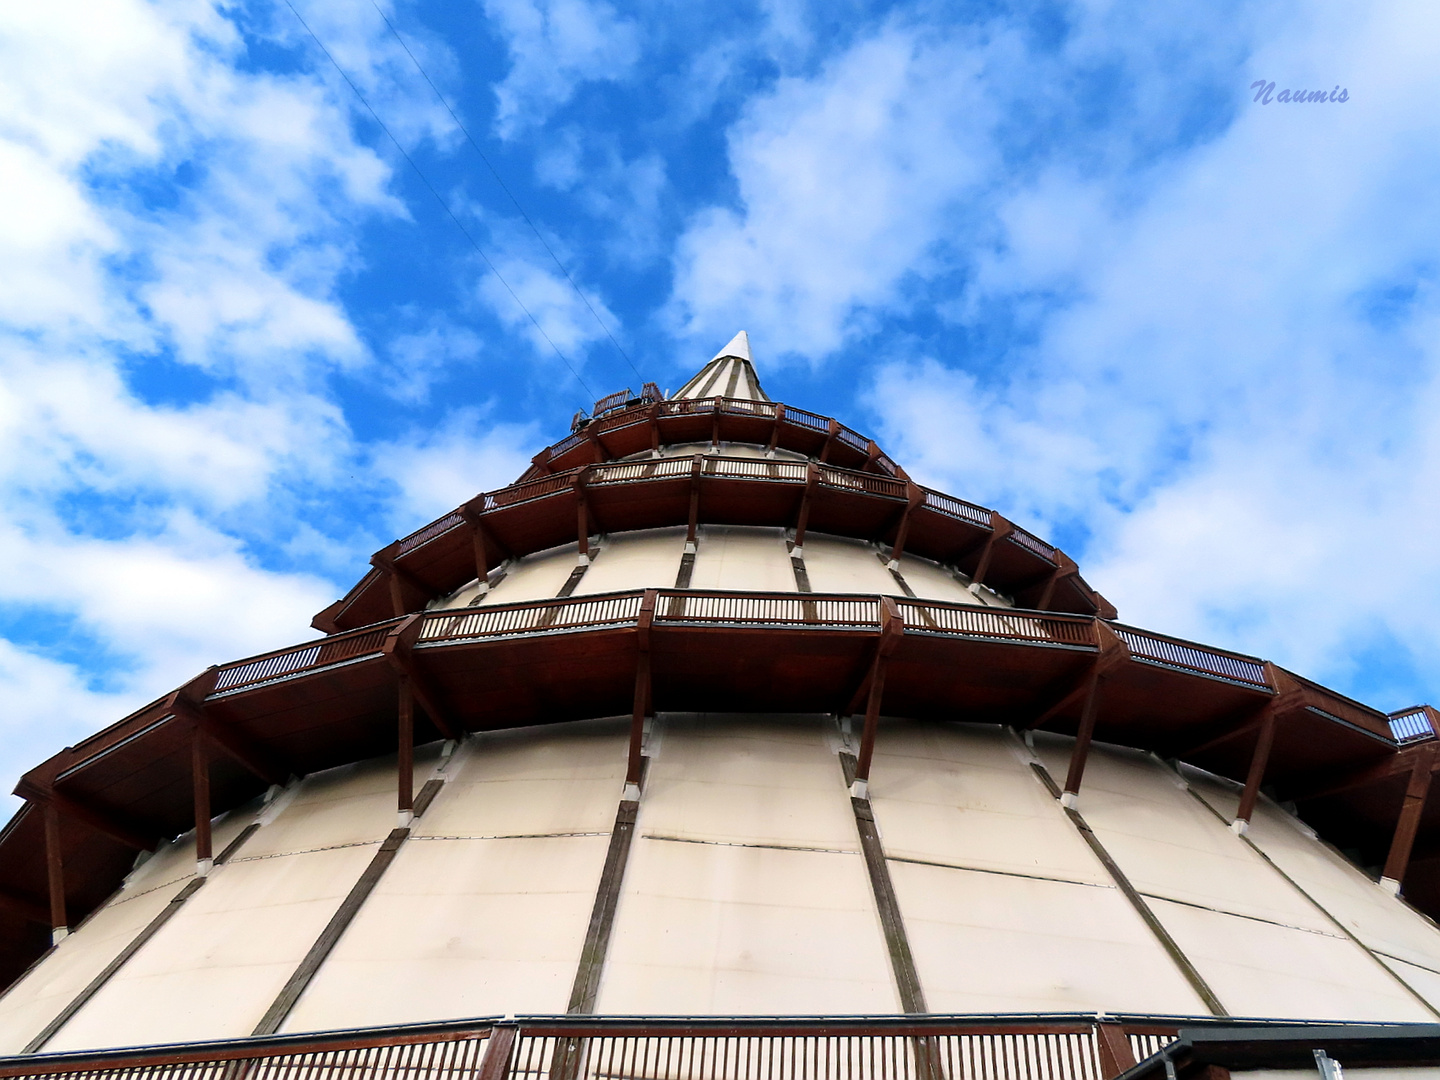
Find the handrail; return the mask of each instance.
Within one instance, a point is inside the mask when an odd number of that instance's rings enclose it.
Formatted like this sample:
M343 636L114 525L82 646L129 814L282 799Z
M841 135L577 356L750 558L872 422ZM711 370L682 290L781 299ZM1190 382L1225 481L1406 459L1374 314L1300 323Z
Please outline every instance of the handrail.
M1099 648L1094 619L1082 616L1071 617L1010 609L1003 610L919 599L907 599L897 602L908 632L914 632Z
M231 692L257 684L373 654L378 654L387 634L401 620L395 619L223 665L218 670L212 696Z
M1437 736L1430 710L1427 706L1420 705L1392 713L1388 717L1392 735L1397 743L1403 745L1436 738Z
M462 639L507 636L634 624L639 615L643 592L632 592L575 597L507 605L485 606L427 613L419 637L420 643L437 643Z
M806 593L745 594L692 590L661 590L654 620L656 626L664 623L727 626L785 625L821 629L872 629L880 626L880 598Z
M1056 549L1026 530L1018 526L1014 526L1013 531L1008 538L1012 542L1052 563L1056 563Z
M399 541L396 555L402 555L425 544L465 522L462 513L457 509L416 531Z
M1113 629L1129 648L1133 656L1169 667L1198 672L1265 689L1271 689L1265 674L1263 662L1251 657L1225 652L1126 626L1114 625Z
M991 512L985 509L955 497L930 489L923 489L926 507L954 519L989 528L991 524Z

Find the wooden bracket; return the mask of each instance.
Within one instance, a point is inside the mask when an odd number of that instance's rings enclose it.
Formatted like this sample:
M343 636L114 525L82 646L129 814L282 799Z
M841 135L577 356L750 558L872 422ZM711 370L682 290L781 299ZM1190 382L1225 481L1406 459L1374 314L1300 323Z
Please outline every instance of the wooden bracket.
M925 496L924 489L912 482L906 482L907 501L900 515L899 523L896 528L896 536L892 549L890 564L897 564L903 555L913 512L924 503Z
M1100 646L1090 666L1071 682L1042 701L1032 718L1016 726L1017 730L1029 730L1041 727L1056 717L1069 711L1089 692L1090 678L1097 673L1103 678L1130 658L1130 652L1123 640L1102 622L1096 621L1095 625Z
M1404 879L1429 793L1436 760L1435 746L1431 743L1415 756L1411 769L1411 773L1383 871L1382 876L1392 882L1397 890Z
M820 471L818 464L813 460L807 463L806 484L802 494L801 503L797 516L795 531L795 547L799 548L803 547L807 527L811 501L819 483Z
M991 534L984 542L975 572L971 575L973 584L983 585L989 571L996 545L1014 532L1014 525L995 511L991 511Z
M701 478L703 469L703 456L695 455L692 460L690 487L690 498L687 528L687 543L695 544L698 522L698 514Z
M818 456L818 461L824 463L828 461L828 456L841 429L841 425L837 419L831 418L828 422L826 439Z
M589 466L580 469L571 480L576 496L577 528L577 541L579 554L588 558L590 523L586 490L589 472Z
M637 659L626 780L627 785L638 785L641 780L644 721L653 711L650 649L652 628L658 597L658 590L646 589L643 595L637 622Z
M271 785L284 784L292 771L266 748L255 742L241 731L213 716L203 705L204 695L214 683L216 668L206 673L173 693L166 706L175 716L190 722L203 732L210 742L258 778Z
M777 446L780 429L785 417L785 406L782 404L777 404L775 410L774 419L771 436L767 448L767 454L773 454Z
M888 658L901 643L904 633L904 620L893 597L881 596L880 601L880 629L869 674L866 680L866 709L860 751L857 757L855 780L867 783L869 774L882 699Z
M430 680L418 663L414 654L414 646L423 627L424 613L416 612L395 626L387 635L381 649L391 666L408 686L415 701L419 703L439 732L447 739L456 740L463 738L463 727L455 722L451 712L446 706L443 691Z

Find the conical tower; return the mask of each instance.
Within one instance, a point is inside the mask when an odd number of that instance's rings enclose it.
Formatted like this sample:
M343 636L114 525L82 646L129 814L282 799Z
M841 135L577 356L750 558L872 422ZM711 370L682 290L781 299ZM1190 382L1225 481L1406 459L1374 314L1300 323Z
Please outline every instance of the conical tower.
M1106 1080L1169 1045L1133 1077L1207 1077L1223 1064L1293 1066L1294 1054L1332 1046L1354 1061L1431 1061L1410 1024L1440 1019L1439 873L1440 819L1428 801L1437 716L1426 706L1388 716L1265 661L1124 624L1063 552L994 511L918 484L873 441L834 419L767 398L743 330L676 393L611 394L511 485L476 497L381 550L349 592L314 619L324 636L219 665L29 770L16 790L27 802L0 834L0 1046L9 1075L78 1073L136 1080L161 1070L299 1080L342 1068L348 1076L498 1080L652 1078ZM1384 1031L1308 1027L1281 1037L1275 1017L1294 1023L1387 1023ZM1235 1017L1271 1024L1260 1050Z

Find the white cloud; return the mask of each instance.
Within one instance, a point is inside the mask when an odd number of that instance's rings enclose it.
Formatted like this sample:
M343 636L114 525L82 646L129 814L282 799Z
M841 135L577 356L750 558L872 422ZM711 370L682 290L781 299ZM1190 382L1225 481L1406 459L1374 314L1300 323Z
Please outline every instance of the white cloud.
M624 79L639 57L640 34L636 22L620 17L613 6L603 0L484 0L484 11L507 41L512 65L504 80L496 86L497 107L496 128L501 137L510 138L529 125L543 122L555 109L567 102L581 82Z

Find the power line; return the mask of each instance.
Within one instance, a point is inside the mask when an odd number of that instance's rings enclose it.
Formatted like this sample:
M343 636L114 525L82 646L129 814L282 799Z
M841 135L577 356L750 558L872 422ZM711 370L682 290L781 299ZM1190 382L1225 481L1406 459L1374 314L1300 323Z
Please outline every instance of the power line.
M502 178L489 158L481 148L420 63L394 25L375 0L370 1L395 38L468 141L531 230L604 332L614 348L643 382L644 377L611 332L596 310Z
M396 138L356 85L289 0L284 0L285 4L348 85L362 104L456 226L475 249L489 270L502 285L574 377L592 398L596 395L568 359L545 331L534 315L522 301L472 235L452 210L448 202L438 192L413 159Z

